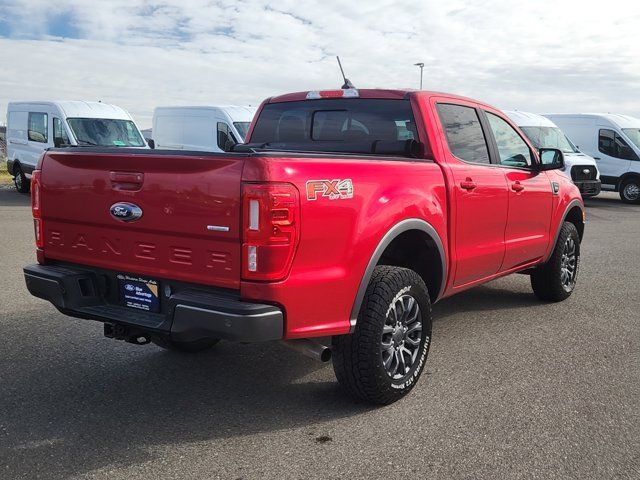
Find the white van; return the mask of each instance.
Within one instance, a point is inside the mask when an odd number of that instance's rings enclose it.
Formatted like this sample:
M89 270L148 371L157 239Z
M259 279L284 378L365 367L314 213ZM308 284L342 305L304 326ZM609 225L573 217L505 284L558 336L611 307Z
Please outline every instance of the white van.
M235 106L176 106L174 107L158 107L154 110L152 131L155 148L162 149L170 149L218 152L228 151L231 144L242 143L244 140L257 109L253 107Z
M590 197L598 195L601 190L600 174L595 159L579 151L577 147L570 141L560 128L549 119L537 114L519 111L504 111L510 118L526 135L536 148L556 148L563 151L565 163L564 173L569 176L579 189L583 197Z
M640 204L640 119L628 116L615 114L546 114L545 116L557 124L578 147L582 151L594 157L600 170L603 190L618 191L622 200L627 203L633 203Z
M98 102L70 101L57 101L55 102L9 102L7 113L7 166L9 173L13 175L15 185L18 191L25 193L29 191L31 173L35 168L40 157L44 150L51 147L76 146L129 147L149 148L129 113L117 106Z

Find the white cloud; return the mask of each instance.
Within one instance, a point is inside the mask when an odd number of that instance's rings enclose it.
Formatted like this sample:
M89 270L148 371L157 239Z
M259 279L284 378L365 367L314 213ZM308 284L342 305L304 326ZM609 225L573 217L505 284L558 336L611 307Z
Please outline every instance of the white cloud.
M613 0L606 4L581 1L541 0L534 2L452 0L448 2L428 1L386 1L350 2L283 1L272 4L256 0L243 1L167 0L159 3L142 0L83 1L79 0L24 0L9 3L0 14L0 59L0 110L6 111L7 101L21 99L99 99L126 107L143 127L149 127L153 108L158 105L217 103L256 104L266 97L291 91L338 87L341 83L334 55L340 54L349 78L359 87L416 88L420 73L412 63L425 61L425 88L469 95L504 108L538 111L613 111L640 116L640 58L636 53L639 38L640 4Z

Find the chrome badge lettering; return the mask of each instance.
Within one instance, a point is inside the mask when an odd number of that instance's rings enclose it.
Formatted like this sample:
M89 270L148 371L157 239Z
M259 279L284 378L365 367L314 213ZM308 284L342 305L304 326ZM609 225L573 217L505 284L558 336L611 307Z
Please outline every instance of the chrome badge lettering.
M353 184L351 179L334 179L332 180L310 180L306 182L306 191L308 200L313 201L323 197L333 200L340 199L348 199L353 198Z
M110 208L110 213L113 218L126 222L129 222L137 220L142 217L142 211L140 207L134 204L130 203L122 202L113 204Z

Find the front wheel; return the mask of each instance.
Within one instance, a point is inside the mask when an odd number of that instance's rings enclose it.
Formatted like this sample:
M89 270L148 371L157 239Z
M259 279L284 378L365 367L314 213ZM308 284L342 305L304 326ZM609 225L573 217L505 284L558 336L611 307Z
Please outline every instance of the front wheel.
M569 297L575 288L579 269L580 257L580 238L574 223L564 222L561 227L555 247L549 260L534 271L531 275L531 284L535 295L542 300L557 302L562 301Z
M414 271L404 268L388 266L377 266L374 271L366 292L354 332L350 335L336 336L333 340L333 367L339 383L349 394L357 399L376 404L390 404L400 399L410 391L419 379L427 357L431 341L432 323L430 297L422 278Z
M620 196L622 201L626 203L635 204L640 204L640 179L634 178L630 178L632 179L625 180L620 187Z
M23 172L19 164L17 164L13 167L14 183L17 191L21 193L28 193L30 189L30 183Z

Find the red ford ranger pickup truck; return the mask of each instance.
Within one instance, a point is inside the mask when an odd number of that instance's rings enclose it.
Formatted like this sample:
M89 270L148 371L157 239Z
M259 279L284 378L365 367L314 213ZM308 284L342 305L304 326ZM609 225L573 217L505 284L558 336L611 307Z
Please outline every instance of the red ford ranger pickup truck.
M432 336L431 305L438 300L513 272L529 274L534 293L545 301L561 301L576 287L585 212L579 191L558 169L564 164L560 150L535 148L501 111L481 102L453 95L421 91L346 89L296 93L271 98L262 103L244 144L238 146L224 127L212 132L228 153L55 148L45 152L32 179L32 202L38 262L23 269L30 293L52 302L63 314L103 322L106 336L141 344L152 342L164 348L192 352L209 348L221 339L245 342L279 340L324 362L332 357L336 378L353 397L369 402L388 405L412 389L424 368Z

